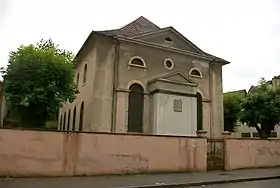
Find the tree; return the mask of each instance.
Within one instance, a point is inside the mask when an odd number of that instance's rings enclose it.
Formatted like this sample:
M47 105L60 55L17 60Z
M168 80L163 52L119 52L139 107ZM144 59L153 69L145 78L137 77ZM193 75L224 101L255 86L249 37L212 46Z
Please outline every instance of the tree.
M2 70L2 75L4 79L4 92L9 108L13 111L15 111L19 119L20 125L26 127L44 127L45 122L52 118L64 102L69 101L71 102L75 99L76 87L73 81L75 74L75 63L73 54L65 50L62 50L49 39L48 41L42 40L35 45L20 46L16 51L11 51L7 67L8 68Z
M251 127L255 127L259 134L261 138L265 139L269 137L271 131L273 131L280 121L280 89L276 88L269 87L264 79L261 79L259 83L254 92L248 94L241 104L242 109L239 115L241 122L246 124Z
M226 93L224 95L224 101L223 99L224 107L224 130L227 131L234 132L236 129L238 125L237 123L238 119L238 115L241 109L241 104L242 100L245 96L246 95L246 91L245 90L243 91L234 92Z

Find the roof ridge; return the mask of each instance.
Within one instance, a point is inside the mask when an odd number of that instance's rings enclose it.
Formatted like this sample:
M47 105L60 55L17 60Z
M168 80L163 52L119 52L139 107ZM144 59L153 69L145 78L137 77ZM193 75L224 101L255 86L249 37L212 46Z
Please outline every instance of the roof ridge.
M136 19L130 22L124 26L119 29L122 29L134 23L136 23L142 20L143 21L147 21L148 22L159 29L162 29L154 23L152 22L148 19L143 16L141 16Z
M101 31L99 31L106 34L117 35L127 37L132 37L143 33L160 30L161 28L143 16L141 16L136 19L132 21L124 26L118 29L109 30Z

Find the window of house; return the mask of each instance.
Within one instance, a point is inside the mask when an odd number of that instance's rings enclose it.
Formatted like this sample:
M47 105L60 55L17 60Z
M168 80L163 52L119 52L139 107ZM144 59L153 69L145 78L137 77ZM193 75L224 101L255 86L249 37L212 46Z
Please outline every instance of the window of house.
M76 105L74 108L73 114L72 127L72 131L75 131L76 115Z
M241 133L241 137L244 138L251 138L251 134L249 133Z
M144 95L144 89L140 84L136 83L134 83L129 87L128 104L128 124L127 131L130 132L139 133L143 133L143 123Z
M200 70L195 68L192 68L189 73L189 75L193 77L202 78L202 74Z
M80 112L79 127L79 131L82 131L83 129L83 124L84 110L84 102L81 103Z
M87 83L86 82L87 76L87 62L84 66L83 80L83 84Z
M76 84L78 87L79 83L79 72L76 77Z
M201 94L197 92L197 130L203 130L203 102L202 98L203 99Z
M135 57L131 58L129 62L129 66L138 67L142 68L146 68L146 65L144 59L140 57Z
M166 59L164 62L165 67L168 69L172 69L174 65L173 61L170 59Z
M173 42L172 38L171 37L167 37L166 36L165 41L169 42Z

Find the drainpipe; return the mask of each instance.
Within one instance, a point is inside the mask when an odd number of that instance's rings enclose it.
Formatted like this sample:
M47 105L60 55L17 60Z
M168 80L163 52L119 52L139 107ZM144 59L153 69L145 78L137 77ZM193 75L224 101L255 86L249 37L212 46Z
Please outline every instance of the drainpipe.
M213 81L212 76L212 67L213 63L212 59L209 63L209 85L210 101L210 138L214 137L213 136L213 132L212 128L213 124L213 90L212 85L213 87L212 79Z
M118 36L113 36L114 44L114 54L113 75L113 79L112 96L112 105L111 122L111 131L112 133L115 132L116 120L116 113L117 99L117 95L116 90L118 86L118 77L119 59L119 41L117 37Z

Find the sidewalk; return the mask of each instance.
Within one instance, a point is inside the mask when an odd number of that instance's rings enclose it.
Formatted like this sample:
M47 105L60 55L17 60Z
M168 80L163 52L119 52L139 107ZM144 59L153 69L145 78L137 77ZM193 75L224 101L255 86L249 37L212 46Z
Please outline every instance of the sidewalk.
M162 174L150 174L128 175L95 176L89 177L75 177L53 178L28 178L8 179L4 179L0 180L0 187L3 188L51 188L60 188L64 187L71 188L105 188L112 187L117 188L124 187L128 188L153 187L185 187L197 185L216 184L237 182L258 180L267 179L273 179L280 178L280 168L271 168L269 169L253 169L247 170L225 171L212 171L205 173L184 173Z

